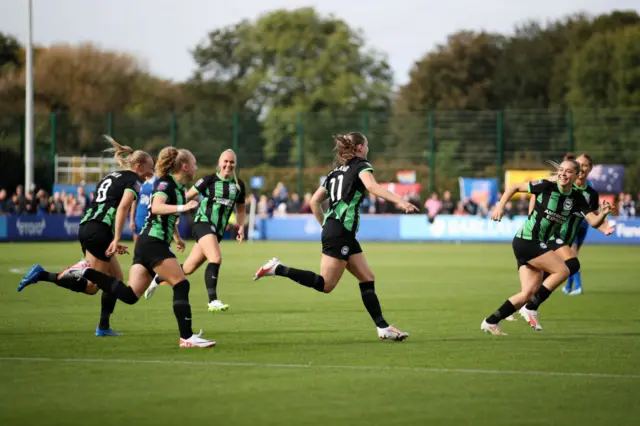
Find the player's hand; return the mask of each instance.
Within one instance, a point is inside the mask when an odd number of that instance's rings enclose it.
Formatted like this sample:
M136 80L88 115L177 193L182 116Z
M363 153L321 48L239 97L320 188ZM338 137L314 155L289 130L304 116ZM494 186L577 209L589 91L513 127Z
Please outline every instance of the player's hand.
M504 215L504 207L503 207L499 204L494 207L494 208L493 212L490 219L500 222Z
M406 213L419 212L418 208L414 205L406 201L402 201L398 203L397 202L396 207L399 209L405 212Z
M603 201L603 202L601 205L601 213L603 213L606 215L607 215L613 211L613 206L607 201Z
M236 237L236 241L237 239L238 243L242 243L244 239L244 226L242 225L243 226L239 226L238 231Z
M136 226L135 221L130 221L129 226L130 230L133 232L137 231L136 230Z
M613 225L608 224L608 225L603 232L606 235L604 236L609 236L613 234L615 230L615 226Z
M176 239L176 247L177 251L181 253L185 251L186 244L182 238L178 238L180 239Z
M128 247L119 243L121 242L115 238L110 244L105 253L107 256L111 256L115 254L128 254Z
M195 200L191 200L184 205L184 210L182 211L189 211L194 209L198 207L199 203L199 202Z

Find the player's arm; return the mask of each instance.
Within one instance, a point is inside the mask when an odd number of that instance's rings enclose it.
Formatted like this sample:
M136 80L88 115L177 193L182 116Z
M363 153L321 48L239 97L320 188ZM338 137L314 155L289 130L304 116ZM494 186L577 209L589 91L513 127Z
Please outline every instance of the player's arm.
M133 202L130 209L129 214L130 227L132 231L135 230L135 216L138 202L136 197Z
M496 221L500 221L504 215L504 209L507 203L517 192L533 192L531 189L531 184L528 182L523 182L510 185L506 189L501 198L495 207L491 216L492 219Z
M327 197L327 191L325 187L321 186L316 191L313 195L310 201L310 207L318 223L322 226L325 218L325 213L322 208L322 204Z
M403 200L399 197L378 184L373 175L369 169L365 169L359 173L359 177L368 191L376 196L384 199L395 204L407 213L419 210L412 204Z
M121 246L120 243L122 236L122 230L123 230L127 215L129 212L133 203L137 197L137 193L131 188L127 188L124 192L117 210L115 220L114 235L113 239L106 252L109 257L117 252L121 254L126 252L126 247Z
M598 229L606 225L606 217L610 214L612 210L612 206L608 203L605 202L599 212L592 211L590 207L586 203L584 208L581 212L591 227ZM605 231L602 232L606 233Z
M167 204L166 201L168 197L167 194L161 191L157 191L153 193L152 198L151 206L150 206L152 214L157 215L167 215L180 213L194 209L198 206L198 202L194 200L189 201L187 204L181 205L175 205Z
M196 197L200 195L207 196L207 189L210 184L213 176L209 175L205 177L198 180L187 192L186 196L187 200L192 200L196 198Z
M194 188L196 187L193 187L187 191L186 195L186 199L189 201L194 199L201 194Z

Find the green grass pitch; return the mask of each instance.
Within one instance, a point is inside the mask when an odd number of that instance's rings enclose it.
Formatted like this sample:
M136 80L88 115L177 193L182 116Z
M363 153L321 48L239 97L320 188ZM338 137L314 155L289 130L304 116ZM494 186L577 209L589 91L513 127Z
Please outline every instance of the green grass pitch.
M93 334L98 319L100 299L69 292L49 283L38 283L17 294L18 272L37 262L56 269L79 260L80 252L76 243L0 244L0 425L173 425L177 424L268 425L637 425L640 417L640 247L585 247L581 257L585 295L576 298L555 293L539 312L544 331L535 333L522 320L502 325L509 337L489 336L479 331L480 322L520 287L510 245L399 244L363 243L363 248L376 275L376 287L386 318L411 335L404 343L380 342L362 303L356 280L347 274L332 295L323 295L279 277L252 282L254 270L274 255L288 265L318 270L320 243L224 243L218 295L232 307L227 313L207 313L203 268L190 278L194 326L219 343L214 349L179 349L170 288L162 286L151 301L141 300L135 307L118 303L111 325L126 335L118 338L96 338ZM125 272L132 258L125 256L120 259Z

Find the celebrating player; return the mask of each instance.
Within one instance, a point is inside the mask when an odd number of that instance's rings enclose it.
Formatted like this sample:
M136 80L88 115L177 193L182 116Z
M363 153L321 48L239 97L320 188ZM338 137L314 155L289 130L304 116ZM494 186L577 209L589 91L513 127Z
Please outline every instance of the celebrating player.
M133 202L138 196L141 181L153 174L153 159L148 153L121 145L107 135L105 137L113 147L105 151L114 152L114 157L121 170L108 174L97 185L96 197L80 223L78 237L88 265L101 273L110 275L120 280L123 278L122 271L115 255L125 253L128 248L119 243L128 212ZM21 291L26 287L39 281L47 281L72 291L92 295L97 293L98 287L91 282L68 277L58 277L58 274L46 271L36 263L21 281L17 291ZM101 300L101 312L99 324L95 331L96 337L121 335L110 328L110 317L113 312L117 299L111 294L103 292Z
M129 286L119 280L91 268L88 264L81 262L66 269L60 277L83 277L95 283L105 292L113 294L122 301L128 304L135 304L147 289L155 273L161 275L173 288L173 310L178 323L180 335L179 347L215 347L215 341L209 341L201 338L202 331L197 335L192 332L192 317L189 296L190 285L170 247L172 237L178 244L178 249L184 250L184 244L177 234L177 223L180 213L194 209L199 205L196 201L190 201L185 204L185 194L184 185L194 178L197 169L195 157L189 151L168 147L160 152L155 170L157 178L151 200L150 211L135 247L133 263L129 272Z
M491 334L504 335L498 323L519 309L537 293L540 286L540 273L545 271L549 274L542 284L547 288L556 288L569 277L569 271L561 256L552 250L546 243L575 213L583 216L590 225L597 228L602 225L611 207L607 205L596 215L580 191L572 189L581 168L577 162L569 160L560 164L557 183L546 180L512 185L506 190L491 216L493 220L500 221L504 214L504 206L516 192L528 192L537 196L534 211L516 234L512 244L518 267L521 283L521 291L510 298L494 313L481 322L481 330Z
M580 263L577 258L577 248L582 245L589 225L582 215L574 214L556 232L547 243L549 247L562 257L570 273L569 282L571 281L571 277L580 273ZM592 160L588 154L581 154L576 160L580 166L580 171L574 185L573 190L583 195L592 211L597 211L600 207L598 192L586 184L586 179L592 167ZM536 330L542 330L537 311L540 305L546 301L554 290L563 283L558 283L556 287L548 287L542 284L533 299L520 309L519 314ZM608 236L612 234L615 229L605 220L597 229ZM545 273L541 278L545 280L549 274Z
M194 272L203 264L205 260L209 262L205 271L205 282L209 299L208 308L209 312L226 311L230 307L218 299L217 292L217 285L222 257L219 243L223 236L230 217L235 207L239 228L237 238L238 242L242 242L244 237L245 205L245 186L243 181L237 179L235 172L237 157L233 150L228 149L219 156L217 173L200 179L187 193L187 199L193 199L199 194L203 196L195 216L193 226L193 233L196 243L182 267L186 276L190 275ZM145 293L145 298L151 298L155 290L164 279L157 275Z
M255 272L254 280L267 276L284 276L304 286L312 288L320 292L329 293L336 287L346 269L359 280L362 299L367 310L376 325L379 338L401 341L408 337L407 333L390 326L384 319L374 286L374 275L368 265L356 236L359 224L359 209L366 190L381 198L394 203L406 213L417 211L416 207L381 187L372 175L373 169L366 159L369 148L367 138L358 132L335 137L335 146L337 167L330 171L321 187L316 191L311 200L311 208L316 219L322 226L322 255L319 275L311 271L297 269L282 265L279 259L273 258ZM321 204L328 196L329 200L329 209L327 213L323 212Z

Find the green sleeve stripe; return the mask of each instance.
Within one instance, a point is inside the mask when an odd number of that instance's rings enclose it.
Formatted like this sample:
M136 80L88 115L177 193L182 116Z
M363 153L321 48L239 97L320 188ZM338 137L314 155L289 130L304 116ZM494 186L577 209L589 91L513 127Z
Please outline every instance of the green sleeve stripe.
M138 199L138 193L134 190L130 188L125 188L126 191L129 191L133 193L136 200Z
M201 193L195 185L190 189L195 190L198 194L202 194Z
M157 191L152 194L152 200L154 196L155 198L155 196L160 194L165 195L166 198L170 198L169 197L165 192L159 191Z
M527 192L530 193L532 192L531 188L531 184L529 181L528 185Z
M374 172L374 169L372 168L364 168L366 169L362 169L359 173L359 176L362 172L366 171L369 171Z

